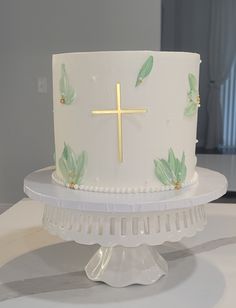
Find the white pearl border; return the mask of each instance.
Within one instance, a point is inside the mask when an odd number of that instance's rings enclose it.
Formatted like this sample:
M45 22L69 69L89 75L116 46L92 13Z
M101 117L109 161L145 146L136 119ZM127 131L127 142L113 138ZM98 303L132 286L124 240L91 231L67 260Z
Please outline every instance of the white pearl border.
M107 187L88 185L82 185L84 184L78 185L76 184L74 188L73 189L77 190L94 192L111 193L144 193L157 192L164 191L173 190L176 188L172 185L165 185L150 187L143 186L141 187ZM195 172L193 178L189 181L182 183L182 188L195 184L198 180L198 176L197 172ZM64 186L69 188L69 185L64 183L64 182L57 177L56 171L55 170L52 174L52 178L56 183Z

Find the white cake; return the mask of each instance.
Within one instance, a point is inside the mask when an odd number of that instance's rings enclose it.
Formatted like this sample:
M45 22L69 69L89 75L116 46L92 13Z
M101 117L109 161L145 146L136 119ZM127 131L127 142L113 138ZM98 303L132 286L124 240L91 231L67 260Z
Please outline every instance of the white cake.
M53 180L70 188L92 191L118 193L126 193L149 192L177 189L197 182L195 149L196 139L197 111L199 104L198 86L200 58L199 54L178 52L138 51L112 51L110 52L89 52L58 54L53 56L53 86L55 149L56 170L53 174Z

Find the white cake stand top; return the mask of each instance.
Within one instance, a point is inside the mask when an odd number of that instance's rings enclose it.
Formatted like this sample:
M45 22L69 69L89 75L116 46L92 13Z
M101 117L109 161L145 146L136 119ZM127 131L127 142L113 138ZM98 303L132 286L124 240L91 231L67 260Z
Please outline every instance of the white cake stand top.
M222 174L208 169L201 168L197 168L198 175L199 179L197 184L178 190L159 192L127 194L118 194L72 190L62 186L53 182L51 176L54 168L50 167L36 171L28 175L24 181L24 191L30 198L41 202L48 205L64 208L77 209L81 211L85 211L118 213L162 211L166 210L190 207L207 203L220 197L227 191L227 180Z

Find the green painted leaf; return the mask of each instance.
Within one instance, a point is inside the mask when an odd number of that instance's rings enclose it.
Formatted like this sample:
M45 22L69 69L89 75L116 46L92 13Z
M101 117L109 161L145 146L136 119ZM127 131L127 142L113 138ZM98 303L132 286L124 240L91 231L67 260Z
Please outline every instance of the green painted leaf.
M185 153L183 152L182 156L181 161L175 156L174 152L171 147L168 152L168 162L164 159L159 159L154 161L155 167L155 174L158 179L165 185L173 185L177 188L180 188L182 184L186 177L187 169L185 163Z
M192 102L196 101L196 99L198 96L198 92L195 90L190 90L188 93L188 100L190 101L194 101Z
M80 184L82 179L84 175L87 162L87 155L85 151L84 151L80 154L77 156L74 152L70 146L65 143L64 144L64 148L62 152L61 158L59 160L59 168L66 184Z
M175 173L176 178L176 182L180 183L181 181L181 164L179 159L177 158L176 158Z
M195 91L196 93L197 85L197 81L195 76L193 75L195 74L189 73L188 77L190 89Z
M68 89L66 96L65 94L66 99L65 100L65 104L69 105L74 101L76 97L74 89L69 86Z
M136 86L136 87L142 83L143 79L149 75L152 69L153 65L153 56L149 56L148 58L143 65L140 70L137 78L135 86Z
M75 159L75 155L72 150L70 146L65 144L64 146L63 155L62 153L64 160L65 160L70 173L72 173L75 168L76 163Z
M187 173L187 169L186 166L183 166L181 170L181 176L180 181L183 182L185 181Z
M185 154L184 151L182 155L181 162L178 158L176 161L176 167L177 165L176 169L175 174L176 172L176 178L177 182L181 184L182 183L183 183L186 177L187 169L185 163Z
M68 158L68 154L69 156L68 151L68 149L66 143L64 143L64 148L62 154L63 157L66 161Z
M185 164L185 153L183 151L181 161L181 165L184 166Z
M87 163L87 153L84 151L78 156L77 161L77 175L75 181L78 184L80 184L81 181L83 176L84 176L85 171L85 167Z
M155 174L158 179L159 179L162 184L166 185L170 185L171 183L165 172L162 162L160 160L156 160L154 161L155 165Z
M184 182L184 181L186 178L187 173L187 169L185 163L185 154L183 151L181 162L181 176L180 181L183 182Z
M67 75L65 64L61 64L61 77L59 83L60 94L61 96L61 100L63 100L63 104L68 105L72 104L74 101L76 97L75 91L74 90L70 84L69 82L68 73Z
M194 74L190 73L188 74L189 90L189 91L187 95L188 99L188 102L186 107L184 111L184 115L188 117L191 116L193 116L197 111L197 110L199 103L199 95L197 87L197 80Z
M168 163L171 169L171 170L175 170L175 156L173 151L172 148L170 148L168 154Z
M161 162L164 169L165 174L171 184L172 180L173 182L174 174L171 169L167 161L163 159L160 159Z
M186 106L184 113L185 116L191 116L195 114L198 107L196 103L192 101Z
M69 182L69 173L65 162L63 158L61 157L59 160L59 168L66 183Z

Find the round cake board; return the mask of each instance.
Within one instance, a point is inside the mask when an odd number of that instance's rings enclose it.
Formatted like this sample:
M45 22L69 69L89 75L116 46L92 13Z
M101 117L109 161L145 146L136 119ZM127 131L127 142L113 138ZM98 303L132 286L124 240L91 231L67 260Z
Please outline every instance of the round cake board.
M54 168L50 167L36 171L28 175L24 181L24 191L30 198L41 202L45 204L64 208L77 209L81 211L123 213L162 211L197 206L195 205L205 204L218 198L227 192L227 181L223 174L204 168L196 168L198 175L198 183L192 185L178 190L165 191L161 192L141 193L107 193L83 191L70 189L54 182L51 176Z

